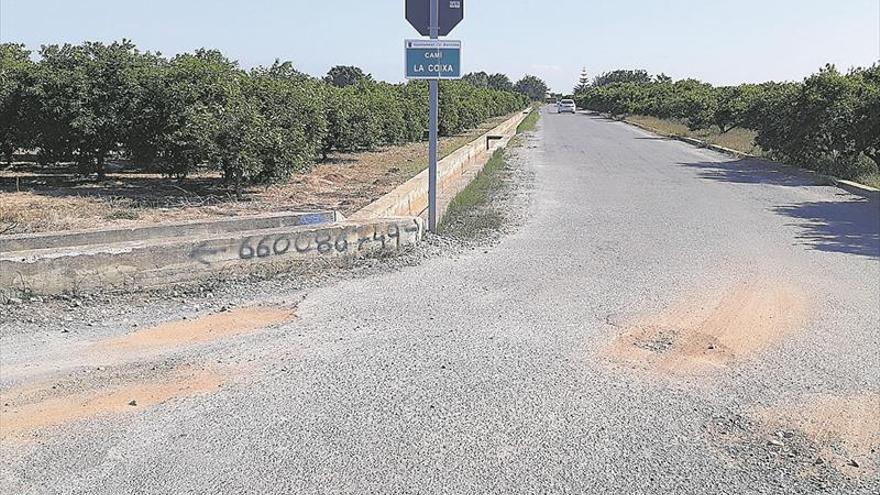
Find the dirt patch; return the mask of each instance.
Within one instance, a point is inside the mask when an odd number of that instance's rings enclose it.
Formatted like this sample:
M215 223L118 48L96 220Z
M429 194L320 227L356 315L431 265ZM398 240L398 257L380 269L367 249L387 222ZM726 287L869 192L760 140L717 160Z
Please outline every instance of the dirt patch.
M192 371L178 370L165 376L154 377L155 381L148 383L135 382L100 389L69 394L61 393L52 394L34 402L28 399L34 395L34 385L27 385L20 389L13 389L2 394L2 420L0 424L0 440L26 439L37 431L49 427L60 426L77 421L107 415L132 413L175 399L213 391L220 387L228 373L221 374L213 371Z
M202 370L194 371L189 367L176 367L160 361L150 361L148 357L155 351L178 350L185 346L243 334L293 319L295 310L287 307L271 306L246 306L189 320L176 320L134 332L125 336L97 342L84 352L78 353L73 359L53 364L54 371L48 376L39 376L0 393L0 438L26 439L41 429L105 415L135 412L174 399L217 390L230 376L230 371Z
M251 333L264 328L295 319L296 302L288 306L244 306L191 319L174 320L132 332L123 336L108 338L90 342L86 341L69 342L54 346L44 354L39 361L23 363L3 363L2 374L5 380L19 382L26 381L41 391L43 381L56 386L64 376L74 372L121 366L134 367L145 364L154 367L158 363L157 359L176 354L190 346Z
M769 428L777 430L796 430L817 446L823 457L822 462L828 462L833 467L846 474L874 475L880 468L880 394L851 394L849 395L813 395L795 404L758 409L753 415Z
M123 337L111 339L97 343L96 348L100 351L110 350L128 352L153 350L159 348L194 344L247 333L268 326L288 321L295 316L291 308L268 306L247 306L224 312L212 314L189 320L176 320L131 333Z
M802 326L805 320L807 305L806 298L802 291L783 282L762 280L738 284L718 293L700 293L670 307L659 314L640 317L624 324L626 330L605 349L605 354L613 360L629 364L634 367L673 374L690 374L725 367L771 345Z

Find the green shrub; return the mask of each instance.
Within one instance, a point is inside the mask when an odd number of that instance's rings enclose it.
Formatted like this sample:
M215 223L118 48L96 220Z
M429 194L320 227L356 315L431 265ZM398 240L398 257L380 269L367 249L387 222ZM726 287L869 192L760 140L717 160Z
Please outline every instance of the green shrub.
M723 134L739 126L756 132L755 142L767 153L779 159L817 170L849 178L877 173L880 160L880 64L867 69L856 69L844 74L829 65L800 83L778 83L748 84L732 87L716 87L691 79L672 82L664 77L651 78L641 71L616 71L606 74L593 85L584 89L575 96L580 107L614 115L638 114L681 121L693 130L716 128Z
M200 166L220 170L230 184L272 182L306 168L332 151L354 151L423 139L428 117L427 83L390 84L378 82L356 67L336 66L322 81L298 72L287 62L245 71L218 51L203 49L166 59L156 54L140 52L126 40L112 44L50 45L42 47L39 61L33 63L23 45L0 43L0 152L9 160L17 148L37 149L41 163L77 161L84 173L104 174L104 164L109 157L124 157L152 166L168 176L182 178ZM528 99L511 91L490 88L509 81L505 77L480 75L478 85L456 80L441 83L440 134L449 136L478 125L485 120L523 108Z

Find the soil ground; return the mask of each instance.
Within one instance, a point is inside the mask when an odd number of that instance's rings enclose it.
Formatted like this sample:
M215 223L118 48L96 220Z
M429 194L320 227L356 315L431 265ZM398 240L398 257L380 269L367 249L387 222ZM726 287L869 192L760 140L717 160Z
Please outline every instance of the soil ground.
M286 183L267 186L253 186L246 189L240 200L230 192L218 172L199 172L179 181L120 163L103 183L78 174L69 166L47 168L21 162L0 172L0 234L10 234L68 230L112 226L125 227L130 225L293 210L338 210L345 216L353 213L417 174L426 167L427 142L418 142L353 153L335 153L306 172L294 175ZM487 120L478 128L440 140L439 151L441 158L499 124L506 116Z

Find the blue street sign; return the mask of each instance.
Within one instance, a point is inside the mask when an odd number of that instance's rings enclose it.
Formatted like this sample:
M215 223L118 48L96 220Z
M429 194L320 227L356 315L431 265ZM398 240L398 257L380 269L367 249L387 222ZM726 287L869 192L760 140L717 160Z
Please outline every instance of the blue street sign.
M420 39L418 40L405 40L405 78L410 79L457 79L461 77L461 42L454 40L442 40Z

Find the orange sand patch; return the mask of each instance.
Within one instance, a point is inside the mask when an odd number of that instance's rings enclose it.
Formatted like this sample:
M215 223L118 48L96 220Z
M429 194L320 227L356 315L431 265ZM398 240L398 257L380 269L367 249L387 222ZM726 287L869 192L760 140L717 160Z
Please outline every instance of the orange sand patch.
M786 428L798 430L819 447L826 461L830 461L832 466L848 474L876 472L880 465L880 394L851 394L849 395L813 395L796 404L777 407L769 407L758 410L755 414L760 421L774 428ZM859 465L858 469L848 463L853 459Z
M230 311L208 315L190 320L179 320L165 323L157 326L134 332L126 336L99 342L96 346L99 350L136 351L205 342L246 333L265 327L287 321L295 317L292 309L280 307L249 306L234 309Z
M658 314L640 318L631 324L626 324L627 329L610 344L604 353L613 360L630 364L635 367L674 374L688 374L724 367L770 346L804 324L807 310L807 300L802 291L787 284L763 280L758 282L741 283L716 294L704 293L675 304Z
M76 421L101 416L136 412L169 400L213 391L222 385L223 379L220 374L206 371L193 373L177 372L161 381L152 383L133 383L115 387L50 397L34 402L27 402L27 396L33 392L33 386L6 392L0 398L5 405L0 414L0 438L4 439L17 438L22 439L40 429L67 424Z

